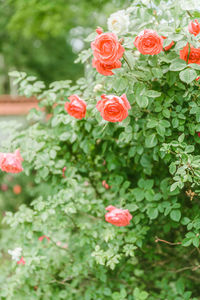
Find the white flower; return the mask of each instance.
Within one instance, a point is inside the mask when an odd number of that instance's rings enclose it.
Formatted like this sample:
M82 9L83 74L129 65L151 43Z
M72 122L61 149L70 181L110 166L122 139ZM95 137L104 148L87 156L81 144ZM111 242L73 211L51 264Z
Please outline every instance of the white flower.
M93 89L93 92L97 92L102 90L103 89L103 85L101 84L96 84Z
M124 10L121 10L115 13L111 14L107 22L109 31L111 31L115 33L116 34L123 34L127 32L128 31L129 23L129 17Z
M16 248L13 250L8 250L8 255L9 253L12 257L12 260L19 261L21 256L22 248L16 247L18 248Z

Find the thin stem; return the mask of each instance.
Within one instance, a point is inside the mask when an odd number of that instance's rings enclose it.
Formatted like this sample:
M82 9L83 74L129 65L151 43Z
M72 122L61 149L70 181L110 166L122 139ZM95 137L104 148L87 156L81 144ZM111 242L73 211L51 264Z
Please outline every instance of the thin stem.
M131 71L132 69L124 53L123 57L128 66Z
M192 18L193 18L192 14L187 10L186 9L187 14Z
M183 243L180 242L174 243L161 239L160 240L157 236L155 239L155 241L156 243L161 242L163 242L170 245L179 245Z

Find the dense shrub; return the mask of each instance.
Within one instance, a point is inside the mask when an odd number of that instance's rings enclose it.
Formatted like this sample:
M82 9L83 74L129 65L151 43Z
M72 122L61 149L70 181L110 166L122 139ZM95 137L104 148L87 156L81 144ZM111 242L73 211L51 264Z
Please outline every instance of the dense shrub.
M200 136L199 83L196 79L199 74L199 36L188 32L188 24L200 15L195 1L144 1L133 1L133 6L127 9L126 16L131 21L124 25L124 16L118 19L119 26L114 28L125 50L123 54L113 34L108 36L117 47L116 53L106 61L105 55L96 55L97 37L103 34L100 28L86 40L93 42L92 50L84 51L78 58L87 64L87 76L78 80L75 86L70 86L70 81L54 82L46 89L41 82L23 73L13 72L21 94L38 96L41 111L32 110L28 116L35 124L13 136L9 147L1 152L12 152L19 148L24 159L23 166L25 175L33 174L36 186L42 187L41 194L29 205L22 205L15 214L7 212L3 221L11 227L3 231L1 245L3 260L0 278L1 285L0 294L2 299L65 299L140 300L147 299L180 300L199 299L199 239L200 217L199 205L200 159L199 152ZM128 226L116 226L106 222L104 216L109 205L129 211L133 218ZM87 103L86 116L79 114L80 120L68 114L69 104L65 105L72 94L76 94ZM110 102L115 101L123 107L120 111L120 123L116 119L107 121L106 101ZM21 247L25 264L11 260L7 250ZM132 109L130 109L124 97L118 98L125 93ZM109 76L98 74L112 71L113 75ZM116 105L111 108L111 116L116 112ZM114 22L109 21L109 26L116 24L114 16ZM144 28L153 30L140 33ZM188 63L188 59L193 59L196 63ZM103 93L102 102L97 102ZM112 95L109 99L104 95Z

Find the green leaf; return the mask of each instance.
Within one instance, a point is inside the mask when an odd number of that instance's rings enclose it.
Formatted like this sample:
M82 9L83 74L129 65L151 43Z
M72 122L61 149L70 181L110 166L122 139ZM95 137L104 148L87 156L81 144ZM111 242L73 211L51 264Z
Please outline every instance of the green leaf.
M160 92L152 90L148 90L145 92L145 96L155 98L160 96L162 94Z
M199 246L199 238L197 235L193 240L193 245L198 248Z
M186 62L180 59L176 59L173 61L172 62L170 66L170 70L173 71L179 71L184 69L184 67L185 69L187 65Z
M156 146L158 141L155 134L150 134L152 135L147 136L145 140L145 145L147 148L151 148Z
M197 76L197 74L195 70L190 69L186 69L186 70L180 72L179 76L182 81L188 84L192 82Z
M184 141L185 135L184 133L182 134L178 137L178 141L181 143Z
M182 246L186 247L191 245L191 244L193 241L193 239L189 237L190 238L185 238L182 242Z
M170 165L169 170L171 174L174 174L176 170L176 165L173 161Z
M146 108L147 107L149 102L148 98L144 96L139 96L141 97L136 97L136 101L139 106L139 107L144 108Z
M152 208L148 209L147 213L150 219L156 219L158 215L158 209L156 208Z
M181 218L181 214L180 210L179 210L175 209L177 210L172 210L170 214L170 217L173 221L178 222L179 222L180 218Z

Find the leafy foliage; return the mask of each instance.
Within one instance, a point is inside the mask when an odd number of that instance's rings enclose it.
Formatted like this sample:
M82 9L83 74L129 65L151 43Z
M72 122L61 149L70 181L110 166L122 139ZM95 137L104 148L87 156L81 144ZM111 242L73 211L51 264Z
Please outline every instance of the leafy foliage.
M6 257L2 263L1 288L0 295L2 299L27 299L31 294L32 299L67 299L138 300L142 299L193 300L199 299L199 230L200 226L199 199L200 164L199 148L200 140L198 136L200 116L199 83L193 79L199 74L199 65L188 65L179 59L179 50L189 41L199 46L197 38L190 35L185 28L190 20L190 14L199 14L191 8L191 13L187 14L188 1L167 1L133 1L129 10L131 23L128 34L124 38L123 45L126 50L122 68L114 71L115 75L108 77L101 76L91 67L91 60L87 66L87 74L73 85L68 81L54 82L47 88L39 81L23 73L17 72L10 74L16 78L20 93L28 96L35 95L39 100L40 111L32 110L28 117L34 124L21 131L17 130L10 142L5 147L10 151L20 147L24 162L23 166L27 176L34 175L35 184L40 188L40 194L28 205L22 205L16 213L7 212L3 222L11 227L2 231L1 246L2 256ZM126 94L131 106L129 115L122 123L110 123L103 120L95 108L97 101L102 91L106 94ZM133 38L145 27L152 28L176 44L168 51L163 51L158 56L138 55L133 45ZM104 221L105 207L109 205L129 209L133 217L130 227L116 227ZM77 94L87 102L87 111L86 118L80 121L66 114L63 106L71 94ZM27 262L24 266L11 262L6 253L8 249L23 246L23 256ZM88 62L90 50L82 53L80 60ZM42 235L50 236L50 241L39 242L38 237ZM101 184L104 179L112 187L106 190ZM97 84L101 86L101 92L94 88ZM64 166L66 178L61 175Z

